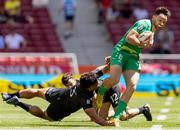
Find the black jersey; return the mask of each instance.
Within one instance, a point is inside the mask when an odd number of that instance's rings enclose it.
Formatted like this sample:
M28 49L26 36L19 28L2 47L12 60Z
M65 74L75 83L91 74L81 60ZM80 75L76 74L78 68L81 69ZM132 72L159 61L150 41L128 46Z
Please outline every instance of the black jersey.
M47 91L46 96L47 100L51 103L48 108L47 110L48 116L55 120L57 120L61 119L82 108L84 109L93 107L92 104L92 102L93 92L86 91L81 89L79 81L78 81L75 86L74 86L70 88L51 88Z
M103 99L103 103L110 102L111 102L111 103L113 107L113 108L117 107L119 99L121 94L120 89L118 85L116 85L114 86L105 92Z

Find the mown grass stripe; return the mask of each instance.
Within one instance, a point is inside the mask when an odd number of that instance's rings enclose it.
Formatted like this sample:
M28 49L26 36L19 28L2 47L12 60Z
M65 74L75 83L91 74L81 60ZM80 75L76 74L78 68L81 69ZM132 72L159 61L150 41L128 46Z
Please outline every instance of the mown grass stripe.
M167 116L165 115L159 115L156 117L158 118L156 119L161 121L162 120L166 120L167 118Z
M168 101L164 103L165 106L169 106L173 103Z
M150 130L162 130L162 125L153 125Z
M164 108L160 110L160 113L168 113L170 110L168 108Z

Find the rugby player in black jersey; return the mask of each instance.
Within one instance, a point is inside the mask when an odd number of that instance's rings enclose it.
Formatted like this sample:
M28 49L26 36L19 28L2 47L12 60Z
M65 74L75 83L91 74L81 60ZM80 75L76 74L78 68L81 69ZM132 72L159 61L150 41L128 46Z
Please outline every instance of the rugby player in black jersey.
M119 86L117 85L111 88L107 91L106 92L103 98L103 103L99 111L99 115L104 119L108 119L108 115L111 105L115 111L118 104L118 102L120 95L121 95ZM131 108L127 107L120 119L122 121L127 120L136 116L142 114L144 115L147 121L152 121L152 116L150 111L150 107L149 104L146 104L141 107L137 108ZM62 78L62 82L66 87L70 87L75 84L78 83L78 80L74 79L70 73L66 73L68 74L64 74ZM94 107L96 108L95 98L95 94L94 97ZM102 81L98 79L99 82L103 82Z
M69 116L72 113L77 111L82 108L83 108L85 112L92 120L93 121L103 126L118 126L117 122L111 123L98 116L94 107L93 106L92 102L92 98L94 95L94 91L97 90L98 86L98 82L97 77L101 76L106 70L108 67L108 65L104 65L100 67L95 71L87 73L81 75L80 80L77 81L74 85L69 88L54 88L34 89L27 89L21 90L15 93L11 94L2 93L2 97L4 101L5 101L9 104L14 104L12 105L18 106L35 116L48 120L53 121L57 121L61 120L65 117ZM50 104L46 110L44 111L40 108L38 106L34 106L20 101L19 98L23 98L30 99L35 97L39 97L44 99L51 103Z

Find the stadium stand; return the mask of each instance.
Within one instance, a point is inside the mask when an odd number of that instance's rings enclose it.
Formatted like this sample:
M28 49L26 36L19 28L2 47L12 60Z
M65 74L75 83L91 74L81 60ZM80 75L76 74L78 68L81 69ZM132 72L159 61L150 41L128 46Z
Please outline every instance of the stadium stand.
M56 33L55 29L47 8L43 7L44 8L34 8L32 5L32 0L21 0L21 5L22 10L21 10L23 15L28 15L33 17L34 21L33 23L28 25L26 24L21 24L21 25L16 27L18 33L22 34L27 40L28 42L27 46L23 48L17 50L7 49L1 49L0 51L3 52L64 52L64 50L61 43L59 38ZM10 25L6 24L0 24L0 30L1 30L3 35L6 35L11 27ZM1 0L0 3L2 9L3 3L6 0Z
M150 11L150 16L156 7L161 6L166 6L171 10L172 14L171 19L170 17L169 21L168 25L173 32L174 32L175 38L175 43L173 47L174 50L173 53L180 53L180 36L179 38L180 32L179 33L180 28L179 23L179 16L180 16L178 12L180 11L179 5L180 7L180 1L178 0L168 1L158 0L152 1L148 0L146 1L142 1L144 5L148 11L149 13ZM127 30L133 23L134 22L130 19L117 19L119 20L111 21L106 22L106 26L108 31L110 35L110 37L113 43L116 44L124 34ZM148 51L144 51L147 53L148 53Z

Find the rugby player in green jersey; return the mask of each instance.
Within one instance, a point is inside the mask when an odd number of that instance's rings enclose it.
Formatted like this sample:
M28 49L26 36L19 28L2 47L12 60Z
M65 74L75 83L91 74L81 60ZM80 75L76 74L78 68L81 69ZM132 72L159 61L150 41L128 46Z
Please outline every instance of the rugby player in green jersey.
M171 14L169 10L165 7L158 7L155 11L153 15L151 20L149 19L143 19L138 21L131 27L129 29L126 33L120 40L117 45L113 48L112 54L110 60L110 77L105 79L103 82L103 85L99 88L98 93L96 105L100 108L102 104L103 97L106 90L111 88L118 83L120 78L121 74L123 74L126 84L126 89L118 103L118 105L115 113L111 121L120 121L118 120L122 115L124 110L125 110L130 99L136 89L136 86L138 82L140 73L139 55L142 49L145 48L150 48L152 45L152 41L155 30L156 31L165 26ZM150 31L153 33L152 34L149 39L143 42L140 42L138 38L141 33L142 33L146 31Z

